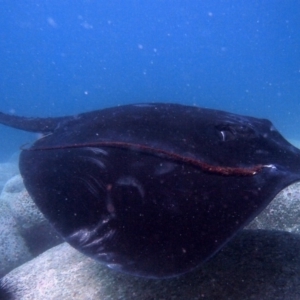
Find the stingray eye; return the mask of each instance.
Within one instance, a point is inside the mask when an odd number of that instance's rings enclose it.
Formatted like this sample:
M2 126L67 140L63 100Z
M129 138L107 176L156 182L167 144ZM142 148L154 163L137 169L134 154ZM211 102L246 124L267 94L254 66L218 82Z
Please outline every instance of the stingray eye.
M221 139L222 141L226 141L226 132L222 130L220 131Z
M250 127L246 125L236 124L232 124L228 123L226 124L220 124L215 127L217 131L219 137L221 141L225 142L242 138L252 138L256 136L255 131Z
M224 142L232 140L236 139L235 138L235 132L230 126L230 124L218 124L220 125L216 125L216 127L217 133L221 141Z

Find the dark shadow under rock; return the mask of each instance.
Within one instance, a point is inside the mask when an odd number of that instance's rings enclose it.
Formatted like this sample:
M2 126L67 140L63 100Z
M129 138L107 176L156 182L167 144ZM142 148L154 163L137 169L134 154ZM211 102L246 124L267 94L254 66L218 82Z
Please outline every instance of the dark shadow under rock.
M37 225L30 228L30 232L25 230L22 234L22 238L23 237L30 252L34 257L55 246L63 242L63 240L54 229L47 220L44 220L44 221Z

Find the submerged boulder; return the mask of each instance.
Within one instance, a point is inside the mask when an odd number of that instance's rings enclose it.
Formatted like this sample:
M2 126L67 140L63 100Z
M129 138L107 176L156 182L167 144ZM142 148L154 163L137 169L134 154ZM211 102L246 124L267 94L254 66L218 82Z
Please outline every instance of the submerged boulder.
M10 213L8 206L2 201L0 201L0 277L4 275L16 267L20 265L33 258L33 257L23 237L20 235L16 221Z
M296 182L288 187L281 191L269 205L249 224L247 228L252 229L282 230L295 233L300 233L300 182Z
M52 247L62 242L62 240L53 228L38 209L26 190L20 175L16 175L6 183L0 196L1 201L6 203L16 223L19 234L24 238L29 249L33 256L35 256Z
M18 164L15 162L7 162L5 163L1 163L0 166L0 191L1 191L8 180L19 173Z
M4 275L15 267L19 266L39 254L63 241L56 232L39 211L24 187L21 175L17 175L12 178L4 185L0 198L0 276Z

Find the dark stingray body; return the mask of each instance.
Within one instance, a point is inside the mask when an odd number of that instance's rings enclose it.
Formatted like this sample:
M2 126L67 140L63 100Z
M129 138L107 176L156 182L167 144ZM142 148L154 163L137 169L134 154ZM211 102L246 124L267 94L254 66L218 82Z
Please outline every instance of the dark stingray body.
M28 149L22 151L20 158L20 169L25 185L38 207L57 230L73 247L114 269L140 276L155 277L167 277L187 272L198 266L214 254L240 229L250 221L286 186L300 179L300 151L287 142L274 128L269 121L219 111L172 104L143 104L116 107L83 114L74 117L39 119L0 115L0 122L25 130L48 132L49 134L38 140Z

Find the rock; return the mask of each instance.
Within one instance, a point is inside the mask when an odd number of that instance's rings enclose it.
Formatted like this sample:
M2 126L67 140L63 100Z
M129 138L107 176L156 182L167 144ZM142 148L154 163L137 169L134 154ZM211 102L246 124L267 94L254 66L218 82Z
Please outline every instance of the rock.
M10 211L5 202L0 201L0 277L4 275L11 270L29 260L33 257L28 248L25 241L18 231L17 226L15 219L11 216Z
M16 299L48 300L46 299L95 299L99 300L132 299L146 300L153 299L229 299L233 300L244 299L262 299L266 300L299 299L300 289L300 235L290 233L258 230L258 231L247 230L243 232L233 240L218 254L200 268L189 274L170 279L157 280L135 277L113 271L78 252L65 243L51 249L29 262L12 271L2 279L2 286L6 287Z
M7 163L1 163L0 166L0 191L2 190L6 182L12 177L19 173L18 166L19 165L15 162L9 162Z
M7 204L13 216L16 220L19 226L19 230L24 233L27 230L29 230L33 227L45 221L45 219L34 203L26 190L22 179L20 175L16 175L7 182L4 187L0 196L3 202Z
M10 236L10 241L19 240L21 249L24 251L24 259L21 260L21 264L26 261L63 241L57 234L56 232L39 211L24 187L22 179L20 175L16 175L7 182L4 187L0 196L0 204L6 208L0 211L0 217L2 221L2 227ZM15 267L19 265L16 260L13 265ZM9 244L6 242L2 244L4 247ZM10 245L7 250L11 254L9 249ZM6 251L3 247L3 253Z
M265 210L254 219L247 227L249 229L267 229L282 230L296 233L300 233L300 182L296 182L283 190L279 193L271 203L267 206Z

